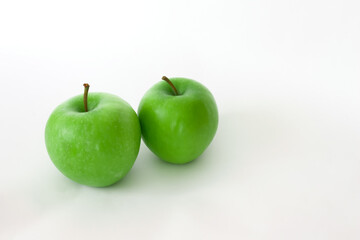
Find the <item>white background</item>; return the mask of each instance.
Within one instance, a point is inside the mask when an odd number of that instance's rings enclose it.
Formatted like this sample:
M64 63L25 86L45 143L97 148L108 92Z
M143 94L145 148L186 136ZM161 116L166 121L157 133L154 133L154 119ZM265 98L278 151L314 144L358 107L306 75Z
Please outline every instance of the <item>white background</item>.
M360 2L343 0L207 1L185 0L167 1L10 1L0 1L0 145L0 239L255 239L347 239L360 239L360 13ZM90 82L90 90L114 93L126 100L136 109L143 94L164 75L189 77L203 83L213 92L218 104L220 119L217 135L205 153L191 164L176 166L159 161L142 143L138 158L131 172L120 183L108 188L91 188L77 184L67 179L54 167L47 154L44 142L44 127L51 112L58 104L83 91L82 83Z

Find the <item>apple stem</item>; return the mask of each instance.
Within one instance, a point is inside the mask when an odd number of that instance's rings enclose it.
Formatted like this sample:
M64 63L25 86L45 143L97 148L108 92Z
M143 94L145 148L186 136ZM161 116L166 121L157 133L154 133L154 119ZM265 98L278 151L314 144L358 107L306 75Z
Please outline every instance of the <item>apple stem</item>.
M165 76L163 76L162 79L163 80L167 82L171 87L174 91L175 95L175 96L179 95L177 90L171 81Z
M88 101L88 93L90 85L87 83L85 83L83 84L84 88L84 102L85 112L88 112L88 106L87 101L88 103L87 99Z

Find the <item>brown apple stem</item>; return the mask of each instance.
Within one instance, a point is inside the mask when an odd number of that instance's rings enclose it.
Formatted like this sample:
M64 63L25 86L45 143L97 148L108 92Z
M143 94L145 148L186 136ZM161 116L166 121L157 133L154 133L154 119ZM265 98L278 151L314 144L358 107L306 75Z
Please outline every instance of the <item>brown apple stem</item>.
M88 99L88 93L90 85L87 83L85 83L83 84L84 88L84 102L85 112L88 112L88 103L87 105Z
M171 81L165 76L163 76L162 79L163 80L167 82L171 87L173 90L175 94L175 96L179 95L177 90Z

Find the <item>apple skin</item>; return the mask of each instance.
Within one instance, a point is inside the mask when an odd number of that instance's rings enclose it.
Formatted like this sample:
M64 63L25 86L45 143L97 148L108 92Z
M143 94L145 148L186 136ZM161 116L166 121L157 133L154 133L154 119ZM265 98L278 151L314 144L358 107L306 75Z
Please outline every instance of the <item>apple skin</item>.
M135 112L129 104L117 96L105 93L89 93L88 98L88 112L84 111L83 95L79 95L72 98L58 106L52 113L47 122L45 130L45 141L48 153L53 163L65 176L78 183L85 185L96 187L103 187L111 185L115 183L125 176L131 169L135 161L139 151L141 136L141 131L139 121Z
M167 82L163 81L156 84L145 93L139 105L138 111L143 140L149 149L162 160L176 164L182 164L190 162L200 156L205 150L211 142L216 132L218 124L218 112L216 103L214 98L210 91L200 83L190 79L182 78L170 78L171 81L178 91L179 95L175 96L172 88Z

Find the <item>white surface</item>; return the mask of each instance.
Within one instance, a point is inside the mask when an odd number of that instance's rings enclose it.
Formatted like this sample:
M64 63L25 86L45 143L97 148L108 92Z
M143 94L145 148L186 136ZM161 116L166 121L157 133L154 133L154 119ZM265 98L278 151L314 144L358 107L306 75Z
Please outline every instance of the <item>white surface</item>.
M359 152L360 140L360 6L358 1L322 1L318 0L288 1L59 1L6 1L0 2L0 103L1 113L0 136L0 239L252 239L348 239L360 239L360 156ZM102 91L117 94L130 103L135 110L144 92L159 80L162 75L188 77L200 81L212 91L218 103L221 120L216 137L206 152L195 162L182 166L174 166L160 161L142 144L139 156L131 172L125 179L114 186L102 189L81 186L65 178L52 164L46 152L43 135L46 121L52 110L63 101L83 91L82 82L91 83L90 91Z

